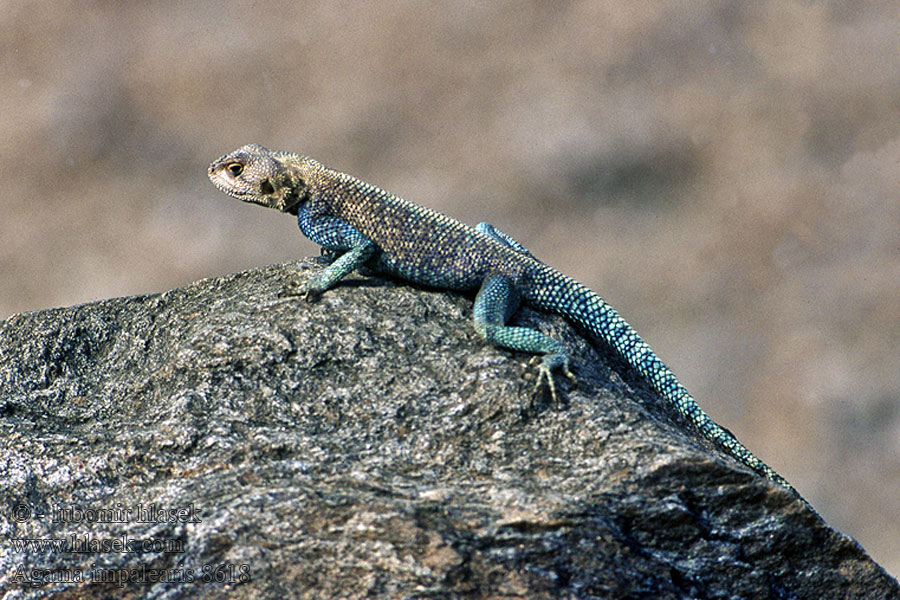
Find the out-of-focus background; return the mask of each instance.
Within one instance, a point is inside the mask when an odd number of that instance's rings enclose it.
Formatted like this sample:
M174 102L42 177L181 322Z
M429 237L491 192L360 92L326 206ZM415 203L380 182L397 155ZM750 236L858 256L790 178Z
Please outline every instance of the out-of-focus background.
M0 318L22 311L174 288L202 278L318 253L287 216L229 199L207 183L207 163L246 142L297 151L472 224L488 219L547 261L605 296L636 327L712 415L797 487L831 524L854 537L895 576L900 574L900 158L900 8L896 2L485 2L115 2L0 0Z

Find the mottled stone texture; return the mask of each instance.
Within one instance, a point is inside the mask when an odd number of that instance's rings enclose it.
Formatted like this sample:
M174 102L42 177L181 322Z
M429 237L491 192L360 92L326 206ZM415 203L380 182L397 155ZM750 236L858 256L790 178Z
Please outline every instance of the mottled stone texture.
M174 291L13 316L0 327L0 592L11 598L430 598L900 598L897 584L854 541L831 529L797 500L718 452L689 429L602 345L585 339L562 320L523 310L519 321L561 337L573 350L579 389L566 388L566 404L556 407L545 393L534 394L534 372L525 355L492 348L471 329L471 299L361 276L350 278L312 304L279 295L288 280L320 267L313 261L302 261L201 281Z

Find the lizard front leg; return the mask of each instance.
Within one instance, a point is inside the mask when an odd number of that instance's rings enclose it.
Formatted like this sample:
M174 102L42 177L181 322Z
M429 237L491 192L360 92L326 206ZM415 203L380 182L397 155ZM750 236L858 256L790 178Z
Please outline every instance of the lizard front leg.
M304 207L298 211L298 224L302 232L312 241L320 245L324 250L343 253L326 268L295 289L286 290L285 295L300 295L309 300L333 286L339 280L368 261L374 253L375 245L350 225L332 216L314 214Z
M357 246L352 248L344 253L330 265L300 286L296 293L309 300L333 286L339 280L368 261L374 251L374 244L367 241Z
M520 298L514 283L509 277L502 275L491 275L486 278L477 294L474 306L474 321L476 331L490 343L514 350L544 355L541 361L537 386L546 381L554 402L558 401L552 370L559 368L575 384L575 378L569 368L569 357L565 346L560 342L534 329L511 326L505 324L519 306Z

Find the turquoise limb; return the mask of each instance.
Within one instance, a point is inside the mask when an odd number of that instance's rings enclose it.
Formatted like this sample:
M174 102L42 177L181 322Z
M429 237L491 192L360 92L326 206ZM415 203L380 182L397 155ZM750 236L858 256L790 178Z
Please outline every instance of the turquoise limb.
M518 307L520 298L513 282L509 277L501 275L492 275L485 279L476 297L474 307L474 322L476 331L491 344L518 351L544 355L541 360L537 385L546 381L554 402L558 400L552 373L554 369L560 368L574 383L575 379L569 368L569 357L565 346L560 342L534 329L506 325L505 323Z
M326 268L304 283L299 290L300 294L308 299L328 289L345 276L365 263L371 256L374 250L374 244L366 239L365 241L347 251Z

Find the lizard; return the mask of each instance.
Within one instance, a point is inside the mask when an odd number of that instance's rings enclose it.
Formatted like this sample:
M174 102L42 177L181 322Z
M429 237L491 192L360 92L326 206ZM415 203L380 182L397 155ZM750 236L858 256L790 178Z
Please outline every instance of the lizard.
M563 343L535 329L506 325L521 303L557 314L603 339L700 433L744 465L787 490L808 505L792 485L738 441L730 431L713 421L636 331L605 300L585 286L535 258L522 244L485 222L473 228L453 218L407 200L334 169L308 157L250 143L212 162L207 173L214 186L232 197L296 216L302 233L336 259L297 288L295 292L309 300L326 291L352 271L364 265L374 271L435 288L476 292L473 310L474 329L491 344L541 356L537 384L545 383L555 401L557 394L552 371L559 370L574 384L578 383L570 368L569 354Z

